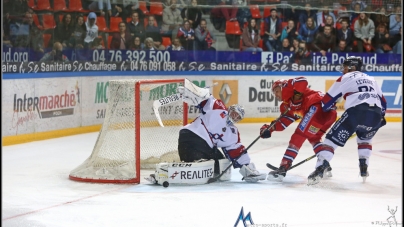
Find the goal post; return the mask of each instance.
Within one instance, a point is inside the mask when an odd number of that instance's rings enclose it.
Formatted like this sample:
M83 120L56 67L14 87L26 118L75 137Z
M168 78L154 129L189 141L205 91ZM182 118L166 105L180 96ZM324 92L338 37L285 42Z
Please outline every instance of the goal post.
M140 183L140 173L141 169L148 169L155 168L155 164L163 162L179 162L178 149L178 137L180 128L187 124L188 116L188 107L186 103L179 101L164 106L160 108L160 116L165 126L161 128L153 111L153 101L176 93L177 87L184 84L184 79L132 79L130 80L113 80L109 81L108 98L108 103L106 111L106 115L91 155L80 165L71 171L69 177L72 180L87 182L106 183Z

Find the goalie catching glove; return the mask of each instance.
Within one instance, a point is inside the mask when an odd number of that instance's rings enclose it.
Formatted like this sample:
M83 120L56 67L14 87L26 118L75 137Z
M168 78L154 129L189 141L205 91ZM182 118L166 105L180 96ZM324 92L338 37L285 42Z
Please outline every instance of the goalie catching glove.
M177 92L181 94L183 101L189 104L190 105L196 106L200 104L203 101L209 98L210 94L210 92L208 88L201 88L194 84L186 78L185 81L184 86L180 86L177 88Z

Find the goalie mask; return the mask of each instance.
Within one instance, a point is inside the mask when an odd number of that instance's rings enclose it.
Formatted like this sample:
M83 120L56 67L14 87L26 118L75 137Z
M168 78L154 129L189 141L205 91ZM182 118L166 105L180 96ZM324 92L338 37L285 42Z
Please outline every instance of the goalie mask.
M244 118L245 113L244 109L241 105L235 104L233 105L231 105L228 109L228 114L226 122L228 126L229 126L236 123L240 121Z

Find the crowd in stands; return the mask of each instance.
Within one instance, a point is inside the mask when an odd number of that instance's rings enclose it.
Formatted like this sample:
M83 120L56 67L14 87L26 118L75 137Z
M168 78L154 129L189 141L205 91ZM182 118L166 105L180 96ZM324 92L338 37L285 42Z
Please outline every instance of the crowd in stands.
M131 0L3 0L3 47L28 48L44 54L45 49L52 47L51 56L61 55L57 50L69 48L82 49L96 49L165 50L175 51L188 50L208 50L215 51L216 36L221 33L240 36L240 50L253 52L270 51L294 52L301 62L314 51L324 55L328 52L354 52L401 53L402 12L400 0L395 1L395 5L385 0L340 0L336 1L320 0L311 1L305 0L294 0L292 6L279 3L268 5L251 5L249 0L203 0L204 5L199 5L197 0L149 0L145 1ZM214 32L207 28L210 23L214 26ZM229 31L234 28L238 30L234 32Z

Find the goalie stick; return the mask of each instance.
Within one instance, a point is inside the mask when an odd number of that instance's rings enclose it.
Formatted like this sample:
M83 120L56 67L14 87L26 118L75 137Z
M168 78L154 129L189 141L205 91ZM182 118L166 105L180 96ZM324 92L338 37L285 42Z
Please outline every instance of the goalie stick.
M178 93L153 101L153 110L158 121L161 127L164 127L160 116L158 111L159 107L167 105L177 101L181 100L182 97L180 93ZM215 82L213 85L205 87L206 88L210 88L217 85L218 83L219 82Z
M286 114L289 110L289 108L287 108L276 120L271 123L269 127L268 127L262 132L260 134L251 144L247 147L237 159L234 159L230 165L218 175L214 177L209 179L207 183L209 184L210 183L216 182L219 178L225 174L228 170L243 154L247 153L247 151L251 146L257 142L260 137L261 139L261 134L267 130L273 127L282 117L286 115Z

